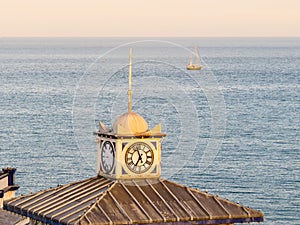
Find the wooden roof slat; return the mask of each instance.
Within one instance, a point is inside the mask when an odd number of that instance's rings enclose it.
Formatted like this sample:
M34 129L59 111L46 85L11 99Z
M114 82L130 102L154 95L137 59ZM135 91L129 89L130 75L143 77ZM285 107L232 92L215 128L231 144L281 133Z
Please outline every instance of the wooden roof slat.
M52 192L57 190L59 189L63 189L67 188L73 184L69 184L64 186L52 188L38 192L34 194L31 194L27 196L22 196L17 198L10 201L12 203L22 199L25 201L21 201L15 204L14 206L16 207L20 205L21 204L23 204L46 193L48 193L49 194L42 197L46 197L50 195L51 195ZM77 183L79 182L74 182Z
M84 218L86 219L86 217L85 217L87 212L90 211L91 207L82 206L84 207L77 209L77 210L72 212L71 214L68 214L60 218L59 221L60 222L64 224L66 224L71 225L75 220L77 225L77 223L80 219ZM81 210L82 212L81 214L77 216L72 219L67 220L67 222L63 222L63 220L65 220L69 217L74 216L74 215L79 213ZM96 203L93 205L97 205ZM89 209L89 210L86 209L90 208ZM103 198L103 195L102 196Z
M186 187L187 192L190 194L197 203L202 209L209 217L209 219L212 219L212 216L209 212L203 205L196 197L188 187Z
M59 187L54 188L49 190L39 192L36 194L32 194L34 195L30 198L26 199L26 201L15 204L15 206L17 206L24 203L29 201L41 195L47 193L45 192L50 192L47 195L43 196L43 198L39 198L36 200L27 204L23 205L22 208L24 208L30 205L35 203L36 202L41 201L44 197L45 198L52 195L51 194L55 191L59 190L60 191L65 189L73 185L80 183L80 185L84 185L92 180L91 178L89 179L88 179L83 182L78 182L70 183L70 184Z
M130 224L132 224L133 221L132 220L129 216L121 206L117 200L110 191L107 191L107 193L113 200L113 201L117 207L126 218L127 216L127 220L128 219Z
M77 216L72 219L68 220L67 223L63 223L63 224L67 224L70 225L75 221L82 217L83 215L84 217L84 214L86 207L81 208L83 209L78 209L78 210L73 212L72 216L80 212L80 211L84 211L82 212L84 213ZM62 221L65 219L60 219L61 224L62 222ZM69 214L68 218L70 216Z
M59 222L61 222L67 218L74 215L75 214L81 211L83 211L87 208L84 206L74 211L70 214L68 214L64 216L59 219ZM75 218L81 217L79 216Z
M53 193L53 189L48 190L37 192L39 193L33 194L32 193L31 197L25 198L25 196L21 196L20 198L14 199L13 198L12 203L19 200L24 198L24 201L21 201L15 204L14 206L17 207L22 204L31 200L38 197L38 196L42 195L46 193L49 193L46 195L42 197L47 197L51 195ZM28 204L29 205L36 202L37 201L41 200L39 198L38 200L25 204L25 208Z
M105 216L110 220L108 221L113 221L108 215L105 211L101 206L100 203L105 197L109 190L111 190L116 184L116 182L113 182L112 185L109 186L109 189L102 193L100 197L97 198L95 204L94 202L94 206L98 208L104 215ZM88 213L93 213L94 215L93 208L94 207L91 207L86 211L86 215ZM84 216L81 216L77 222L82 220L83 219L82 217Z
M51 190L43 190L45 191L41 191L39 192L34 194L30 194L26 196L22 196L15 198L11 200L10 199L10 203L13 203L23 199L25 203L30 198L29 196L33 197L33 198L37 195L39 194L40 195L45 193ZM19 202L15 204L15 205L19 204Z
M92 223L86 215L83 215L84 217L88 222L88 224L92 224Z
M213 198L217 203L225 212L227 215L228 213L228 215L231 220L232 216L228 211L223 205L222 203L221 205L221 203L217 198L216 196L213 196Z
M99 185L103 183L95 183L94 185L82 190L81 192L76 192L76 194L74 195L72 195L69 193L67 198L59 198L59 200L64 200L62 201L56 201L56 203L49 203L48 207L45 208L39 211L39 214L43 214L46 210L48 212L45 214L50 214L50 213L55 211L59 208L61 208L69 204L71 199L73 202L83 198L89 195L98 191L97 187L98 188L102 187L104 185ZM111 182L104 182L108 184ZM34 212L38 210L36 209L35 209Z
M68 198L62 199L65 201L57 201L54 205L53 203L48 206L48 208L45 208L40 211L39 214L41 214L46 211L48 212L45 214L51 214L49 213L53 212L57 210L57 208L61 208L69 204L70 204L70 200L72 200L72 202L76 201L94 193L98 191L97 187L98 188L99 188L103 186L103 189L108 183L105 185L101 185L96 183L95 186L92 186L86 189L81 192L76 193L76 195L68 195ZM59 206L55 208L54 206ZM84 194L81 193L83 192Z
M59 217L59 222L61 222L69 217L70 217L80 212L81 210L83 214L86 210L87 208L88 207L84 206L80 208L60 218ZM74 221L80 219L78 218L82 217L82 214L78 216L73 218L68 221L68 224L74 222ZM79 202L80 203L78 203L72 207L71 208L75 208L81 205L83 205L81 204L85 202ZM85 201L86 202L91 201L93 199L95 199L94 195L93 197L91 197ZM51 219L54 219L55 217L56 216L52 216ZM71 209L69 208L68 208L69 211ZM105 185L102 186L105 187ZM106 182L101 182L104 183Z
M70 209L66 210L61 211L63 212L57 213L60 215L55 215L51 216L51 219L56 219L61 222L63 220L69 218L67 217L71 217L75 214L81 211L84 212L88 206L87 205L77 204L76 207L72 208L73 209L77 208L76 210L72 211L69 213L67 213L67 214L60 217L58 216L61 215L69 211L70 211ZM84 203L82 204L89 202L87 201L81 203ZM42 216L46 216L48 215L44 215ZM80 207L77 206L82 206Z
M141 188L139 185L138 186L134 180L133 181L133 182L135 185L139 190L142 194L148 201L158 214L160 215L164 222L168 221L167 220L165 217L155 205L151 200Z
M23 200L25 201L23 202L21 201L19 202L14 205L16 207L22 204L24 204L24 202L28 202L29 201L38 197L39 196L48 192L48 195L44 196L47 197L51 195L53 191L51 190L47 190L45 191L41 191L36 194L34 194L30 197ZM28 205L32 204L32 202L26 204L25 203L25 208ZM35 201L33 201L34 204L37 201L41 200L39 199ZM14 199L13 202L15 202ZM16 200L18 200L17 198Z
M243 206L240 207L247 213L247 214L249 218L251 214L250 213L244 206Z
M66 210L61 210L61 211L51 216L53 217L50 218L54 218L60 215L77 207L85 203L93 200L94 198L95 200L95 196L93 196L91 197L86 199L70 207L65 209ZM103 189L103 188L107 187L107 184L105 184L101 186L100 185L99 189ZM79 196L81 197L79 197L73 200L76 201L78 200L81 199L79 198L84 196ZM99 190L94 190L97 191Z
M167 207L173 214L176 218L177 221L180 221L180 218L174 211L166 201L158 192L148 180L146 178L146 181L147 183L156 194Z
M62 210L55 214L51 216L51 220L52 219L61 215L71 210L76 208L81 205L83 205L83 204L88 202L94 199L94 197L90 197L92 198L87 199L84 201L80 202L77 204L76 204L69 208L67 208L64 210ZM67 215L63 216L65 218L66 216L66 218L72 215L72 211L70 214L65 214ZM61 220L62 216L61 218L58 220Z
M71 213L61 217L61 218L58 219L59 222L61 222L69 217L73 216L75 214L79 213L80 211L84 211L87 207L86 206L82 206L82 207L77 209L77 210L71 212ZM55 217L51 217L51 219L55 219L53 218L57 219ZM81 216L82 215L78 216L77 218Z
M193 220L195 220L197 218L207 216L207 214L198 204L188 192L185 186L181 185L177 183L166 180L164 180L165 185L166 185L177 198L186 208L193 216ZM178 188L182 189L181 190L179 193Z
M186 213L188 216L189 214L190 220L193 220L193 214L192 216L183 205L178 199L167 186L162 180L159 180L160 182L164 187L171 195L180 206Z
M122 182L119 182L124 189L127 193L132 199L135 203L140 209L148 218L150 223L152 223L152 219L146 211L141 205L138 201L126 187Z
M61 192L61 191L66 189L70 187L71 187L68 192L73 190L77 190L75 189L82 186L83 188L85 184L90 183L88 182L95 180L93 179L88 179L81 183L78 183L80 182L74 184L74 183L69 185L63 186L62 187L57 189L58 193L59 191L60 193L49 198L44 201L42 201L44 199L52 195L53 193L54 192L49 193L45 196L41 197L43 198L38 198L34 201L26 204L21 207L24 208L25 208L31 205L34 205L27 209L29 210L33 210L33 208L37 208L35 209L37 210L41 209L37 207L40 207L38 206L45 205L45 203L49 202L53 200L57 200L59 196L62 196L63 199L65 192ZM35 204L33 203L39 202L40 200L41 202L37 204ZM78 186L76 185L79 184ZM70 186L74 186L72 187Z
M112 220L103 209L99 204L96 204L96 208L97 206L101 212L102 212L109 222L109 224L113 224L113 221Z

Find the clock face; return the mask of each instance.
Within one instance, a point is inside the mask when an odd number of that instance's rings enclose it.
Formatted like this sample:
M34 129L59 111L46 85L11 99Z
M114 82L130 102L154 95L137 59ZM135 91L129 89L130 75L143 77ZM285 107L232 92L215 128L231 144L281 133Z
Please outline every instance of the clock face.
M109 173L111 172L114 166L115 162L115 154L114 147L112 143L108 141L106 141L102 144L101 151L101 162L102 168L104 172Z
M140 174L146 172L152 165L154 160L154 156L153 151L150 146L142 142L138 142L133 144L132 144L127 150L125 154L125 159L126 165L130 171Z

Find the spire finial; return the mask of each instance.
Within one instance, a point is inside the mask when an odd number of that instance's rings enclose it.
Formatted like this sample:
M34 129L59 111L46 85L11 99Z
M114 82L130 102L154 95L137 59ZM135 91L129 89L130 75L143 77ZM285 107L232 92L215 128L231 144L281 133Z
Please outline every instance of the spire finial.
M129 83L128 92L128 112L132 112L132 48L130 48L130 54L129 59L130 57L129 68L129 75L128 80L129 78L128 85Z

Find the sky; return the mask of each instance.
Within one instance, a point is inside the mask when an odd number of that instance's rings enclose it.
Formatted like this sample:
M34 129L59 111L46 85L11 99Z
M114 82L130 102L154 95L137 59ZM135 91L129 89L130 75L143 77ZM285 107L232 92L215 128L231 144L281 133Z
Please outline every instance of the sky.
M300 0L22 0L0 0L0 37L229 37L266 37L300 37Z

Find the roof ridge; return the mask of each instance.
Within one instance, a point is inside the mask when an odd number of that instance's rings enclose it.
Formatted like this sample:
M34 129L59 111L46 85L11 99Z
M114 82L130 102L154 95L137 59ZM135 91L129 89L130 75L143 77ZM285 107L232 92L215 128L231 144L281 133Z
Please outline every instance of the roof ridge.
M81 220L86 217L87 213L88 213L95 207L93 206L101 205L99 204L98 204L105 196L116 184L116 183L120 183L119 182L118 180L111 180L112 184L108 185L110 187L102 193L101 192L101 196L97 199L96 200L96 201L92 203L90 204L92 205L88 206L88 210L85 212L83 214L77 221L75 224L75 225L79 225L81 224Z

